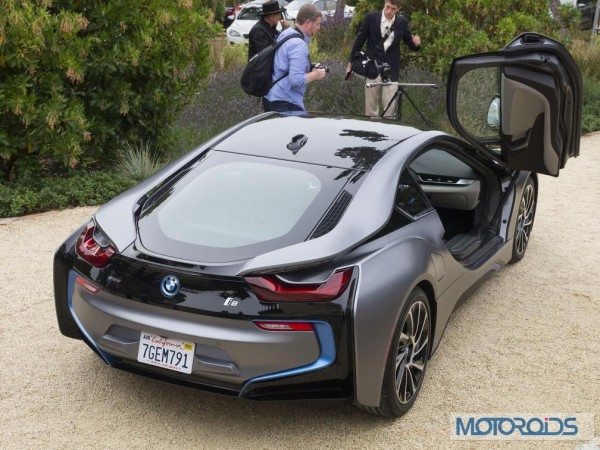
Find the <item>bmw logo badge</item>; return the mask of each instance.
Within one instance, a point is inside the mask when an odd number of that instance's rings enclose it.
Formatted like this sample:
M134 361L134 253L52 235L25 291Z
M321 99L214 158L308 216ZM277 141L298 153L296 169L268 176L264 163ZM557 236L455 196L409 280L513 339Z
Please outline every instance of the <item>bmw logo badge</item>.
M171 298L175 296L179 293L180 287L180 283L179 279L175 276L171 275L166 275L162 280L160 285L162 294L167 298Z

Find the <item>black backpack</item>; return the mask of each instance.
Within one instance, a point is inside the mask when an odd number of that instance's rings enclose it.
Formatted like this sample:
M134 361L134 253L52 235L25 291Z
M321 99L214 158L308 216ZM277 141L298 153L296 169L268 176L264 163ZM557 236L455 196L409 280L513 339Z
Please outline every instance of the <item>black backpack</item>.
M241 84L243 89L247 94L259 97L267 95L273 86L284 78L289 75L289 71L272 83L272 76L274 69L274 60L277 49L290 39L295 38L299 38L303 39L302 35L298 33L293 33L281 40L265 48L251 58L245 68L241 78Z

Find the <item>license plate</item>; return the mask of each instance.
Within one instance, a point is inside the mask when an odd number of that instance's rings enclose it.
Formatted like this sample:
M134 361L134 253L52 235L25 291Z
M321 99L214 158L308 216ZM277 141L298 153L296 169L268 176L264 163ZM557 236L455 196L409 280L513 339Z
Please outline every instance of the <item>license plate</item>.
M140 362L184 373L190 374L192 370L195 344L175 339L166 338L150 333L141 331L137 360Z

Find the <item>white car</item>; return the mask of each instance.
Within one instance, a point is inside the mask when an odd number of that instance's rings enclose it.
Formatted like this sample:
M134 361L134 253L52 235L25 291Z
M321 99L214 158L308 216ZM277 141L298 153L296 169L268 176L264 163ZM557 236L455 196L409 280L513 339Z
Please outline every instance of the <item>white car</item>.
M335 13L337 4L336 0L294 0L286 6L286 10L289 20L295 20L299 10L303 5L313 3L323 14L323 18L325 19L333 17ZM354 13L354 7L346 5L344 9L344 17L351 18Z
M227 28L226 35L227 42L230 44L248 44L248 36L251 28L261 19L262 5L267 0L256 0L243 5L242 8L231 25ZM279 2L282 8L287 4L285 1L281 0ZM281 30L280 24L277 29Z

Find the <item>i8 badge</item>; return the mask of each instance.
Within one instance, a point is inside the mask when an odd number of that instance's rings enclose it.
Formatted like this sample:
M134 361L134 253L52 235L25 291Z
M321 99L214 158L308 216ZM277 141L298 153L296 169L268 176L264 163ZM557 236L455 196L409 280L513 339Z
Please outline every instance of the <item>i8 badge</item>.
M175 276L171 275L166 275L162 280L160 285L162 294L167 298L171 298L178 294L180 287L180 283L179 279Z

